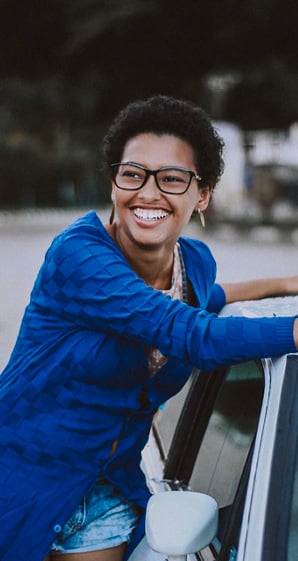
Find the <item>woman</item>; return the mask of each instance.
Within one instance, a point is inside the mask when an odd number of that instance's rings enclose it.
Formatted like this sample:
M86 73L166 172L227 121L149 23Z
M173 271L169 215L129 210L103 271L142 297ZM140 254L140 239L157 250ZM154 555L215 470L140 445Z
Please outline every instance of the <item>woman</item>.
M222 142L203 111L186 102L160 96L148 100L129 105L114 121L105 140L104 158L111 175L112 197L116 219L104 227L93 211L80 218L52 241L36 281L11 358L1 377L0 417L2 425L0 464L2 481L0 555L1 561L34 561L67 559L75 561L121 561L136 526L135 542L142 534L140 520L148 499L148 491L139 467L140 453L147 439L153 416L159 405L183 387L194 365L210 371L218 364L296 351L298 346L298 318L219 318L214 314L230 299L258 297L288 291L297 292L297 278L222 287L215 284L215 263L207 247L202 242L179 237L182 230L194 212L203 213L207 207L214 187L222 171Z

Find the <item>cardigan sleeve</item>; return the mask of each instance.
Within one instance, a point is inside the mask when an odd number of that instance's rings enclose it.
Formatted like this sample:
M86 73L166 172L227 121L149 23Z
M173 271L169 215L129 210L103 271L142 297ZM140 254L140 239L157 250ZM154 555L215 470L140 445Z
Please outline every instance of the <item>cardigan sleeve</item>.
M213 313L218 313L224 306L226 303L226 298L225 293L223 289L219 284L215 283L212 288L210 297L208 302L207 309L210 313L215 312Z
M159 348L163 354L207 370L213 369L218 363L223 364L249 359L283 354L296 351L293 336L293 318L220 318L201 309L193 308L177 300L172 301L161 292L150 287L136 275L114 243L86 228L83 232L79 230L64 234L56 239L49 250L32 293L31 305L37 314L42 314L46 320L54 326L63 324L65 329L87 329L124 337L131 339L138 343Z

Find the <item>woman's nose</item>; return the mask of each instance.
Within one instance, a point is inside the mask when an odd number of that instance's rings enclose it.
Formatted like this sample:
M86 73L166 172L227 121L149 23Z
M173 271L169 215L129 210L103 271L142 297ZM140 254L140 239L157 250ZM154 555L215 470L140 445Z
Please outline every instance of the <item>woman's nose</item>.
M159 198L161 194L161 193L157 185L155 177L152 175L150 175L147 180L145 184L140 191L138 191L139 196L144 199L147 198Z

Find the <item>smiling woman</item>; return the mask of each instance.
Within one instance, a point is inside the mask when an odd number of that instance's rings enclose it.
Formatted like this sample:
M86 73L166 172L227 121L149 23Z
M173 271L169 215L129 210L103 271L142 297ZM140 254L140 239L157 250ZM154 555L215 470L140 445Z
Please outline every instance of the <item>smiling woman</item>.
M294 317L257 318L217 317L216 313L229 300L298 290L298 279L268 281L223 287L215 283L216 265L208 247L198 240L182 237L181 231L195 211L204 212L222 170L222 142L203 110L187 102L162 96L131 104L117 116L105 139L104 159L111 181L111 193L114 210L109 224L104 225L93 210L79 218L56 237L48 250L32 291L14 350L0 380L0 466L2 482L0 501L0 561L58 559L80 561L121 561L143 534L144 511L150 494L139 466L142 450L148 438L153 417L159 406L183 387L194 366L212 371L217 364L225 364L295 351L298 341L293 336Z

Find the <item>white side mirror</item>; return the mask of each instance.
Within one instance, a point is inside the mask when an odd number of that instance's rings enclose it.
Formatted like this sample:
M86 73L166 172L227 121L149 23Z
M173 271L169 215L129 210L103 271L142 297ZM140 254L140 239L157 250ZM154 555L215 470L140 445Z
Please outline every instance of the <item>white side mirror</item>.
M211 543L216 535L218 527L218 509L216 501L211 497L201 493L185 491L165 491L152 496L148 502L146 516L146 536L150 547L157 552L174 556L184 556L201 550Z

